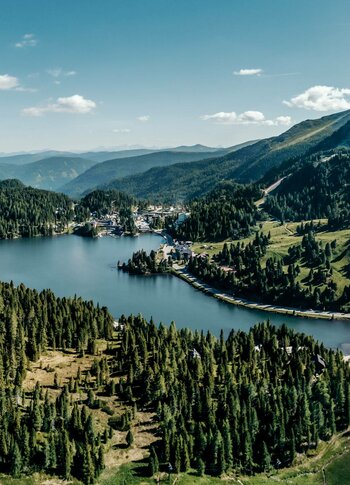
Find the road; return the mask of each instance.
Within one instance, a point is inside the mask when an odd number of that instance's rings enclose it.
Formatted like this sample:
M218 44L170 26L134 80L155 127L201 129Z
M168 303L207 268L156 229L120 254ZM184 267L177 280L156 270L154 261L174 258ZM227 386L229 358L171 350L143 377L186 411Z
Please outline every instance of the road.
M257 201L255 203L256 207L260 208L264 203L266 199L267 196L278 187L287 176L285 176L275 182L271 185L265 189L263 191L263 197Z
M173 273L189 283L196 288L220 300L236 305L248 308L270 312L302 317L333 320L350 320L350 313L320 311L316 310L301 310L297 308L279 306L259 303L242 298L239 298L227 293L221 291L205 283L191 274L184 268L174 263L173 268Z

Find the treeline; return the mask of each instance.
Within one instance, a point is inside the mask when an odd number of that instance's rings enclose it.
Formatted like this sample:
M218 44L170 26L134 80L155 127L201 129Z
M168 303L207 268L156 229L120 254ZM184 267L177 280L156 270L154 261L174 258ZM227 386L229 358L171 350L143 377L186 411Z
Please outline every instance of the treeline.
M276 328L267 323L257 325L247 333L232 331L226 340L221 332L219 340L211 335L185 329L177 331L173 323L168 329L162 325L158 327L140 317L122 317L120 321L124 327L120 347L115 349L114 367L125 374L123 386L119 388L120 396L131 406L141 406L156 411L162 438L151 446L149 462L149 474L171 469L176 473L194 468L201 474L219 475L232 471L249 474L292 465L297 453L304 453L318 445L319 440L329 440L336 431L346 429L350 423L350 368L343 360L341 352L326 349L310 337L296 333L285 326Z
M248 236L259 218L259 214L254 204L254 200L258 199L260 195L260 191L256 186L250 185L245 186L233 183L227 182L222 184L207 195L191 202L188 207L191 214L182 224L177 226L173 223L168 225L168 230L177 238L181 240L204 241L219 241L229 238L236 239Z
M0 239L20 237L46 236L58 232L62 232L67 228L68 224L73 218L74 214L73 202L65 195L24 186L22 183L16 180L5 180L0 183Z
M328 219L329 230L350 227L350 193L349 189L350 179L350 151L343 150L315 156L301 164L297 164L293 173L284 180L274 193L268 196L263 208L270 214L282 221L298 221L324 218Z
M85 221L90 220L90 214L95 213L96 217L102 217L112 212L118 214L118 222L125 232L136 233L132 210L132 206L136 203L134 198L115 190L107 191L95 191L87 195L80 202L74 202L67 196L63 194L27 187L17 180L5 180L0 182L0 239L9 239L19 237L50 236L56 233L66 232L70 223L75 222L80 224L86 222L87 225L79 227L81 235L96 235L97 231Z
M332 252L336 247L336 242L328 243L324 246L317 240L311 231L303 237L301 245L291 246L288 250L288 254L285 258L267 257L264 265L261 260L266 254L270 235L256 233L255 238L247 244L243 242L224 244L223 250L214 256L214 262L207 257L198 256L190 259L188 266L188 270L203 281L226 291L231 291L235 295L266 303L293 306L300 308L315 308L325 310L342 310L346 311L349 305L349 297L350 286L345 288L341 296L337 296L337 285L333 279L333 271L331 263ZM302 286L299 277L301 265L310 269L309 274Z
M157 253L153 250L148 254L145 250L141 250L134 253L127 263L124 262L123 264L118 263L118 267L124 271L133 274L143 275L150 274L156 274L169 272L172 266L172 262L171 259L165 259L157 260Z
M43 471L69 479L73 476L88 484L92 483L103 468L103 445L108 438L108 434L103 435L94 429L91 413L83 406L78 406L70 393L91 385L89 381L84 382L79 370L70 390L66 384L61 390L54 375L52 385L58 389L54 397L37 384L33 392L23 389L23 382L30 362L36 362L47 349L72 349L78 352L89 352L93 347L92 342L99 338L111 338L113 325L113 320L106 308L95 307L91 302L85 302L78 298L56 298L50 290L39 293L21 285L16 288L12 284L0 283L0 471L16 477L36 471Z

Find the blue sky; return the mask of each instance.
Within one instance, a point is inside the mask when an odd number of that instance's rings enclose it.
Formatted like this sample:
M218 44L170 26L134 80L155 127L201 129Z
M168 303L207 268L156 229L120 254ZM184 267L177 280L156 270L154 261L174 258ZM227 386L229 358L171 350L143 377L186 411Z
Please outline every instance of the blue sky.
M244 1L226 0L51 0L1 0L0 29L0 152L46 149L87 149L122 146L173 146L182 144L231 145L247 140L276 135L296 122L350 108L350 66L348 62L350 21L350 2L346 0L255 0Z

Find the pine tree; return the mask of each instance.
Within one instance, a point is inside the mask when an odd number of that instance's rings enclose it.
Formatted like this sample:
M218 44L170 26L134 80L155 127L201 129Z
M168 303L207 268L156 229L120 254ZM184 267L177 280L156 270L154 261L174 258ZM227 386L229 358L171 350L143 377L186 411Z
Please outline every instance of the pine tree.
M126 442L128 447L131 447L134 441L134 437L132 432L133 431L129 430L126 435Z
M11 452L11 474L15 477L19 477L21 473L22 469L22 461L20 449L17 443L18 442L15 442Z
M150 449L149 464L149 473L151 477L155 475L159 470L159 462L157 454L155 449L152 445Z
M205 470L205 465L204 461L200 458L198 458L197 463L197 467L196 467L198 475L201 477L204 476Z

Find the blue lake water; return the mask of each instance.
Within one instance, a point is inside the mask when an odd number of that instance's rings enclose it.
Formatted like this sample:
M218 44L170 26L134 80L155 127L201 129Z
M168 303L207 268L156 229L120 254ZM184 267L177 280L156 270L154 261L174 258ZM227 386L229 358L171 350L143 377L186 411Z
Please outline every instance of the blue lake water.
M310 334L332 347L350 343L350 323L345 321L333 321L298 318L246 309L223 303L196 290L185 282L175 277L168 275L139 277L131 276L116 269L117 260L126 261L133 252L142 248L147 251L158 248L162 240L160 236L147 234L140 237L132 238L125 237L119 238L108 237L93 239L70 236L62 236L51 238L37 238L0 241L0 280L5 281L13 280L16 285L22 282L27 286L38 289L50 288L59 296L72 296L76 294L101 305L106 305L116 318L121 314L140 313L149 319L152 315L156 322L170 323L173 319L178 327L209 330L218 335L221 328L227 333L232 329L247 330L256 322L268 319L275 324L285 323L298 331Z

